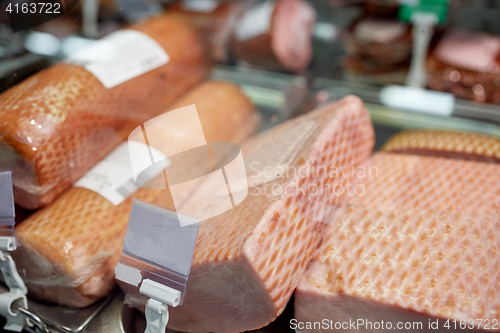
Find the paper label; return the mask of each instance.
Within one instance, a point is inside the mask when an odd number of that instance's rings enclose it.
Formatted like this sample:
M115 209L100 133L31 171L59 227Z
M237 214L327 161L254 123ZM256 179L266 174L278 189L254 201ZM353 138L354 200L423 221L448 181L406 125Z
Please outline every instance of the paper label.
M131 195L139 189L140 184L137 184L131 169L129 154L133 156L135 151L143 151L149 148L155 160L158 161L167 158L164 154L158 150L143 143L134 141L129 141L123 143L114 150L106 157L96 165L74 184L75 187L82 187L93 191L99 194L115 205L119 205ZM160 168L153 168L146 171L140 176L144 183L152 179L159 174L163 170Z
M299 150L304 143L314 131L317 126L317 120L313 119L298 124L283 132L278 133L261 142L246 159L247 169L254 171L248 178L250 186L255 186L272 181L283 176L290 164L294 159Z
M181 6L184 10L198 12L211 12L217 8L218 4L218 0L184 0L181 2Z
M103 84L105 88L111 88L150 71L163 65L169 62L169 56L165 51L156 41L146 34L135 30L120 30L110 34L102 39L79 51L69 57L67 61L81 65L90 72Z
M244 14L236 28L236 40L242 41L250 39L258 36L264 34L269 31L271 23L271 19L275 6L275 1L267 1L263 3L256 6Z

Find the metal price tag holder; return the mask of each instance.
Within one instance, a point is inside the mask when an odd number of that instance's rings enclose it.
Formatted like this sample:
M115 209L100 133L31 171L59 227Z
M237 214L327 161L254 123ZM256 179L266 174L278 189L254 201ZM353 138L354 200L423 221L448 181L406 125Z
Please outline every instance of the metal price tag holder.
M112 298L116 296L116 292L88 307L83 309L74 309L58 306L38 303L26 298L27 288L19 274L10 252L16 250L17 246L14 227L15 223L15 210L12 185L10 172L0 172L0 269L8 290L0 285L0 315L6 318L5 330L19 332L23 330L34 333L42 333L57 332L72 333L81 331L105 306Z
M176 307L182 304L187 282L191 267L198 231L200 220L185 215L181 216L175 212L149 203L134 199L131 211L127 230L119 263L115 269L116 279L132 286L139 288L139 293L148 297L145 314L147 323L145 333L164 333L169 319L168 306ZM180 219L192 222L184 227L180 223Z
M9 252L14 251L17 247L14 228L15 222L15 210L11 176L11 172L0 172L0 269L6 284L9 290L7 292L0 294L0 315L4 316L7 320L4 329L6 330L20 332L28 323L27 318L22 315L18 308L27 308L27 289L23 281L17 271L16 265Z

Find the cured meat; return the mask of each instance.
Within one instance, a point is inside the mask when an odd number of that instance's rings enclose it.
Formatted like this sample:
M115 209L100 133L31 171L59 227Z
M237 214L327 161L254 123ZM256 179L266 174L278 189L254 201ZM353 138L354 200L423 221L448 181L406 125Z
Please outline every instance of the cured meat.
M414 130L412 131L406 131L395 135L382 147L382 151L407 154L433 156L496 163L500 163L500 139L496 137L472 133L438 130Z
M350 32L345 37L344 41L347 53L371 58L383 64L396 64L406 60L411 56L412 33L409 25L403 23L395 20L379 20L371 18L366 18L355 24Z
M365 17L352 26L350 30L344 34L343 41L347 54L343 62L345 69L345 75L357 81L362 80L368 83L380 84L381 83L399 83L403 81L408 68L412 49L412 32L410 26L401 22L391 19L374 19L369 17Z
M357 166L367 158L374 145L374 133L370 118L362 102L357 97L349 96L335 103L328 104L308 114L298 117L246 141L241 148L245 161L249 191L247 197L236 207L218 216L201 222L191 270L182 306L170 309L169 329L187 332L238 332L260 328L271 322L283 311L301 276L319 242L324 220L330 218L347 194L347 190L331 195L324 192L330 189L343 189L350 180L350 174L336 176L335 169ZM137 305L140 300L140 295L128 295L128 302ZM190 203L188 199L181 207L181 211ZM135 292L128 288L130 294Z
M482 216L474 217L451 214L432 215L418 210L406 211L357 210L350 208L344 215L329 226L326 238L301 280L295 294L295 317L302 332L370 332L374 331L435 332L461 331L460 327L490 330L498 327L500 300L497 283L500 273L497 256L499 239L498 232L500 225L498 216ZM437 323L433 330L429 328L429 322ZM469 236L464 230L470 231L474 237ZM329 322L324 327L324 318ZM454 318L457 324L455 329Z
M312 31L316 14L314 10L307 2L300 0L281 0L276 2L270 1L256 5L243 14L233 36L232 47L235 57L256 66L271 70L286 70L294 72L303 71L308 65L312 56ZM272 12L272 16L266 14Z
M497 252L500 241L500 165L440 158L381 153L374 155L364 167L376 167L378 174L360 180L365 192L359 195L350 196L342 214L332 220L325 231L321 245L300 281L295 294L295 323L305 332L322 332L337 331L345 321L344 331L387 331L391 330L432 332L439 328L443 331L460 331L460 321L476 329L492 329L500 318L500 301L498 285L500 270ZM435 329L429 328L429 322L439 322ZM362 326L349 326L353 322L358 323ZM399 323L410 325L398 327ZM456 318L456 330L453 322Z
M200 29L210 43L212 54L215 61L222 63L228 62L230 58L229 42L234 29L243 11L249 7L249 1L235 2L223 3L210 10L199 9L185 6L185 1L168 8L168 10L181 14L187 18ZM198 5L204 4L196 1L194 3Z
M114 269L117 264L125 234L133 197L165 207L174 209L172 199L168 190L140 189L117 207L98 194L85 188L73 187L67 191L54 202L45 208L38 211L16 226L16 232L20 245L13 255L32 296L45 301L77 307L86 306L109 292L114 284ZM170 108L175 109L192 104L196 105L206 139L210 141L226 141L238 143L257 128L258 118L253 105L237 86L228 83L212 81L203 84L185 96ZM151 146L159 148L157 144L184 143L189 146L189 139L183 131L164 131L161 123L154 123L148 130ZM177 171L188 176L197 169L192 166Z
M26 208L31 209L45 206L51 202L96 163L126 138L132 129L143 122L161 113L165 108L198 83L209 73L209 62L205 57L205 48L194 27L175 15L166 14L154 17L130 27L151 37L165 50L169 58L168 63L107 90L88 70L70 63L60 63L40 72L0 95L0 170L12 170L16 203Z
M402 154L376 153L364 165L363 169L367 170L366 175L359 174L365 178L358 177L357 182L363 185L364 191L363 195L350 195L348 205L360 204L368 209L393 210L422 209L429 212L453 212L457 211L486 212L500 212L500 198L499 194L500 186L500 166L496 164L432 157L415 156Z
M428 58L427 65L428 78L427 83L430 89L453 93L456 97L481 102L500 104L500 38L497 36L480 33L457 30L450 30L439 42L435 49Z

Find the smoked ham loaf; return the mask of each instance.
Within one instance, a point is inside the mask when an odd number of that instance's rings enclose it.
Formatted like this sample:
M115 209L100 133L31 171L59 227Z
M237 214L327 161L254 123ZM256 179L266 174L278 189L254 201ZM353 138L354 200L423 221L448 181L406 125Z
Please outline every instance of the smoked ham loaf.
M279 1L268 1L258 4L244 13L235 29L232 40L232 49L236 58L247 62L253 65L269 70L284 70L294 72L301 72L307 67L312 57L312 33L316 15L314 9L306 2L302 0L281 0Z
M45 301L77 307L86 306L109 292L114 284L114 269L117 264L125 234L133 197L175 210L169 190L140 189L117 207L98 194L84 188L74 187L67 191L53 203L38 211L16 226L16 232L20 245L13 255L32 296ZM203 130L207 141L226 141L238 143L257 129L258 118L253 105L237 86L227 83L213 81L204 83L186 95L168 110L172 110L194 104L196 105ZM184 142L188 147L190 138L182 131L164 131L160 123L148 129L151 146L161 149L158 144L180 143ZM178 171L188 176L196 167L191 165Z
M358 180L365 190L363 194L350 196L342 214L331 220L323 235L323 239L295 292L295 324L302 332L371 331L400 331L411 332L460 331L461 321L476 330L493 328L500 318L500 290L498 284L500 273L498 254L500 239L500 166L496 164L432 157L424 157L399 154L377 153L364 166L376 167L371 176ZM438 319L436 328L429 328L429 321L435 323ZM360 325L349 326L351 322L358 323L358 318ZM345 322L347 326L334 326ZM410 325L397 327L399 323Z
M210 44L213 59L218 62L225 63L230 60L230 55L229 42L235 26L244 10L249 7L249 1L236 2L224 2L217 5L213 8L206 9L204 4L210 5L208 2L193 1L189 2L180 2L168 8L169 12L174 12L185 17L198 27ZM186 6L187 3L192 6Z
M162 112L177 99L202 80L209 73L209 62L206 58L206 49L193 26L178 16L165 14L156 16L127 28L141 32L153 38L165 51L169 58L167 63L118 85L108 89L92 74L83 67L67 62L58 63L36 74L0 95L0 170L12 170L16 203L28 209L43 207L50 203L97 162L124 140L135 127Z
M272 322L284 309L320 240L323 222L331 217L346 196L347 190L331 195L325 188L343 188L350 179L349 172L344 176L335 172L338 168L349 168L362 164L370 154L374 144L374 133L370 118L361 100L352 95L337 102L328 104L312 112L286 122L245 142L241 148L245 162L249 189L246 198L234 208L220 215L201 222L191 270L182 306L170 308L169 329L186 332L239 332L260 328ZM141 296L128 285L128 303L140 304ZM181 207L181 211L191 203L188 199ZM233 196L238 193L238 188L232 188ZM143 306L147 299L142 298Z
M395 135L382 147L382 151L407 154L431 156L452 158L466 160L471 160L494 163L500 163L500 138L480 134L450 131L440 130L413 130L403 132Z

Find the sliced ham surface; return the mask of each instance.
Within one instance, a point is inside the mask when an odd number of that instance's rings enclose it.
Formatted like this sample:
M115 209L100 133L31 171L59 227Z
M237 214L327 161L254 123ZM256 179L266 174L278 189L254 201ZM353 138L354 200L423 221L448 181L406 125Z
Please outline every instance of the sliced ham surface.
M16 226L16 232L20 245L13 254L19 270L26 282L31 296L44 301L76 307L86 306L109 292L114 285L114 269L118 262L125 234L133 197L164 207L175 209L169 190L140 189L122 203L116 206L99 194L84 188L72 187L53 203L38 211ZM255 131L258 124L258 117L253 105L237 86L223 82L209 81L201 85L186 95L172 106L172 110L195 104L197 109L205 137L209 141L225 141L238 143ZM186 137L186 131L165 131L161 123L153 123L148 129L151 146L163 151L161 145L169 145L174 143L191 147L190 137ZM196 161L176 171L178 175L188 177L197 170ZM159 181L165 183L161 175Z
M363 195L350 195L347 203L351 205L360 204L367 208L387 210L422 209L431 212L495 212L500 213L500 184L499 173L500 167L496 164L432 157L428 157L399 154L376 153L364 165L365 173L358 173L357 182L362 185L363 189L358 188L358 194L364 189Z
M312 33L316 15L315 11L307 2L300 0L282 0L278 1L271 1L273 8L272 15L268 18L264 15L256 15L252 16L251 24L245 24L245 15L265 5L260 3L245 12L235 30L232 42L232 49L236 58L247 62L253 65L270 70L285 70L295 72L301 72L307 67L312 57ZM269 26L266 30L255 35L251 33L246 34L243 30L255 30L255 27L260 25Z
M45 207L68 188L98 161L127 138L131 130L145 121L161 113L172 103L207 76L210 64L206 57L206 48L195 27L176 15L164 14L133 25L127 28L142 32L155 40L168 55L169 61L165 64L116 86L108 89L92 74L83 67L66 62L56 64L34 75L0 95L0 170L12 170L16 204L31 209Z
M356 97L350 96L337 102L328 104L312 112L286 122L245 142L241 148L245 161L249 191L247 197L236 207L220 215L201 222L191 270L183 305L170 310L169 329L187 332L238 332L257 329L270 323L283 311L311 257L319 242L325 220L331 217L346 196L347 192L330 195L319 190L324 186L343 187L352 177L348 174L344 176L330 176L330 168L347 168L359 165L369 156L374 144L374 133L370 118L361 100ZM129 303L140 304L141 298L136 289L126 288ZM189 200L181 206L181 210L190 204Z
M500 262L498 255L500 240L500 166L496 164L431 157L377 153L366 163L366 167L377 167L378 176L359 179L365 190L364 194L350 196L341 214L331 219L313 259L299 282L295 295L295 315L297 327L302 332L323 332L343 331L356 332L389 331L421 332L459 332L461 320L475 330L499 330L500 302L498 282L500 278ZM429 322L438 323L435 328L429 327Z

